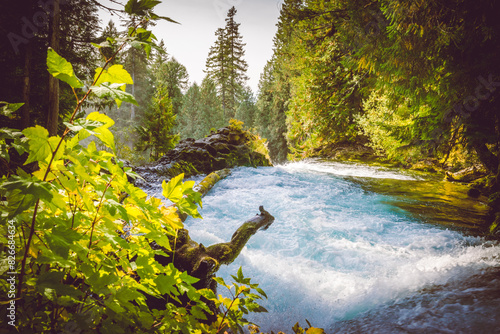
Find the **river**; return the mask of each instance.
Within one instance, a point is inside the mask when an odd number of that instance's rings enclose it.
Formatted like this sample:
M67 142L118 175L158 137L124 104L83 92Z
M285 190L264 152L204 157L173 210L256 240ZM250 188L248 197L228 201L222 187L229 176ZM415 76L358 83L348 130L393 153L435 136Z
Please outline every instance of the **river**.
M235 168L231 176L219 182L203 200L202 219L188 219L185 224L193 239L206 245L228 241L241 223L257 213L259 204L277 218L271 227L254 235L235 262L218 272L227 282L241 265L244 274L262 287L269 298L261 303L269 312L251 315L247 318L260 326L262 331L293 333L291 327L297 322L306 327L306 318L313 326L324 328L327 333L500 333L500 243L481 238L476 230L486 211L484 201L466 198L463 186L387 168L319 161L311 161L264 168Z

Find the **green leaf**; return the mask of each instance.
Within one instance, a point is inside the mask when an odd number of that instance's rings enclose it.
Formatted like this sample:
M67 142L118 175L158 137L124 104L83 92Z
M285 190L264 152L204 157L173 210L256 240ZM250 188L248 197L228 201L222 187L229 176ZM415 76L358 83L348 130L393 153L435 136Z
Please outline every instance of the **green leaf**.
M112 84L116 83L125 84L134 84L133 80L129 73L123 68L123 65L117 65L113 65L107 69L99 68L95 70L96 73L94 77L94 81L96 81L93 86L100 86L102 83L107 82ZM124 91L125 85L122 86Z
M175 286L176 286L177 279L174 276L170 275L160 275L153 281L155 282L158 289L161 294L173 294L177 296L178 292Z
M179 24L180 24L180 23L168 17L162 16L157 15L153 13L151 13L151 19L155 20L159 20L160 19L165 20L172 23Z
M76 119L73 123L73 124L66 122L64 122L64 126L65 124L71 131L78 132L84 129L90 132L90 133L97 128L101 127L104 123L99 122L86 119Z
M115 151L115 147L114 136L108 128L114 125L114 121L106 115L98 112L93 112L87 116L86 121L89 124L93 124L89 127L93 127L93 131L88 128L85 129L90 132L89 133L93 134L97 137L108 147ZM94 127L95 124L102 124L98 127Z
M68 284L63 284L62 282L64 278L64 272L56 271L50 271L48 272L42 273L38 279L36 287L38 291L44 293L46 289L50 289L54 290L54 294L61 296L65 296L78 297L83 293L76 289L72 286Z
M176 203L181 200L183 196L182 185L182 181L184 177L183 173L173 178L167 183L166 184L165 179L162 183L162 190L163 188L162 194L164 197L175 203Z
M51 148L48 142L49 133L46 129L38 125L37 126L28 128L22 131L25 136L29 139L29 144L30 150L28 159L25 164L27 164L36 161L44 161L51 158L52 152Z
M0 101L0 115L8 117L10 117L12 113L13 113L18 110L18 109L24 105L24 103L19 103L11 104L7 102Z
M125 6L125 11L130 15L135 15L142 16L146 15L148 11L152 9L157 5L161 3L161 1L155 0L129 0Z
M81 234L71 229L63 227L54 227L51 233L46 234L47 241L51 249L55 254L60 256L67 261L69 254L70 246L75 242L81 239Z
M49 162L52 157L53 152L54 152L61 141L61 144L53 160L56 160L60 158L64 152L64 148L65 142L60 140L62 139L58 136L48 137L48 131L44 128L38 125L37 126L28 128L23 130L23 134L28 138L29 142L29 156L25 164L28 164L35 161L44 161Z
M18 190L22 195L30 195L48 202L52 200L53 196L51 192L51 184L48 182L37 180L33 178L22 178L18 176L13 176L2 184L1 188L11 192Z
M102 124L100 127L106 128L106 129L110 127L116 123L108 116L102 113L96 112L91 112L86 118L87 121L91 121L98 122Z
M267 299L268 298L266 294L263 289L256 287L255 289L256 291Z
M177 203L177 205L179 209L182 213L186 213L194 218L202 218L202 217L198 211L198 209L197 205L193 201L188 198L181 198Z
M92 86L91 89L98 97L103 98L109 97L115 100L119 108L122 102L128 102L133 104L138 105L138 104L134 97L130 94L120 89L125 84L117 83L112 84L108 83L103 83L99 86Z
M56 78L67 83L74 88L81 88L85 85L76 77L72 65L67 60L60 56L51 48L49 48L47 54L47 66L49 73L53 75Z

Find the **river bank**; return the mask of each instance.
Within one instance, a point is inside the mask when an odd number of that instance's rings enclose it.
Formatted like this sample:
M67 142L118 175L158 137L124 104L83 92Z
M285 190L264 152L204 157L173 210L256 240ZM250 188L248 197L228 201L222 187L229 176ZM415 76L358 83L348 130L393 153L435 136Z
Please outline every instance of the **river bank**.
M500 219L499 195L495 190L495 176L477 161L464 161L455 164L443 163L433 158L428 158L411 161L397 161L380 154L371 148L361 143L337 143L323 146L314 151L311 158L323 161L329 161L343 163L358 164L415 173L424 179L443 182L434 183L431 187L435 193L444 193L455 192L454 196L464 198L465 202L469 201L476 202L472 199L477 199L481 204L488 206L487 214L482 215L479 221L475 218L473 224L467 224L480 233L489 234L499 239L498 227ZM419 188L425 191L426 183L419 182L415 184L417 192ZM387 185L386 190L379 189L383 192L391 189L392 185ZM366 185L374 190L373 185ZM450 217L444 213L442 217Z

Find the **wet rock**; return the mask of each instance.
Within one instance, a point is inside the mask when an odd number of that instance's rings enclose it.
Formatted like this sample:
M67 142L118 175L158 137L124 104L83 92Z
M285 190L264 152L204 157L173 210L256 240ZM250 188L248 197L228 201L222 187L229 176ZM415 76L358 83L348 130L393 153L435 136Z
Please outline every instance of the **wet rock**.
M382 157L377 155L376 151L362 142L360 143L353 143L345 141L341 142L329 143L317 148L312 152L311 157L317 157L340 161L363 161L367 162L384 159Z
M187 177L199 174L208 174L217 170L242 166L256 167L261 166L270 166L272 165L268 158L264 155L255 151L253 147L256 137L248 132L230 127L226 127L220 129L216 132L204 138L197 140L191 138L183 140L173 149L168 152L157 161L146 166L134 168L147 182L152 182L157 181L159 175L161 177L171 178L183 172Z
M488 171L481 165L475 165L470 167L463 169L455 173L446 173L446 180L451 181L468 183L476 180L488 175Z

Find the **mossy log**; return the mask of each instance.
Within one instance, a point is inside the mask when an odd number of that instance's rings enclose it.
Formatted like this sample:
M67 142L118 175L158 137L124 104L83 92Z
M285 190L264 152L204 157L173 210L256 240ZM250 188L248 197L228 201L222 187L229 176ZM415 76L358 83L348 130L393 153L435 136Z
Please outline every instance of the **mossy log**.
M274 217L261 206L259 208L260 214L244 222L235 232L229 242L216 244L206 247L202 244L196 242L190 238L189 233L186 229L180 229L177 234L177 237L172 239L173 247L173 251L170 257L156 256L155 259L161 264L166 265L173 261L175 267L181 271L185 271L190 275L201 280L195 284L195 288L209 288L215 291L216 284L212 279L222 264L230 264L237 258L243 248L251 237L259 230L265 230L274 222Z
M164 250L169 256L156 255L154 260L163 265L167 265L173 261L174 266L179 270L187 272L190 275L200 280L192 286L198 289L208 288L216 292L217 288L217 283L213 279L222 264L231 264L238 256L250 238L260 230L266 230L274 221L274 217L260 205L259 210L260 213L244 222L233 234L230 241L213 245L206 247L202 244L191 239L188 230L184 229L178 230L176 236L169 237L172 251ZM193 188L204 196L217 182L226 177L232 172L228 168L211 173ZM150 308L164 309L166 300L147 295L147 303ZM214 314L208 315L209 320L218 312L210 302L209 306L212 310ZM181 297L181 301L188 304L189 300L184 300L185 296ZM161 247L154 243L150 244L154 248ZM183 221L187 218L183 215L179 215Z
M211 173L206 177L198 184L193 188L197 192L201 193L202 197L206 195L213 187L217 182L225 178L231 174L231 170L229 169L222 169L224 170L219 170Z

